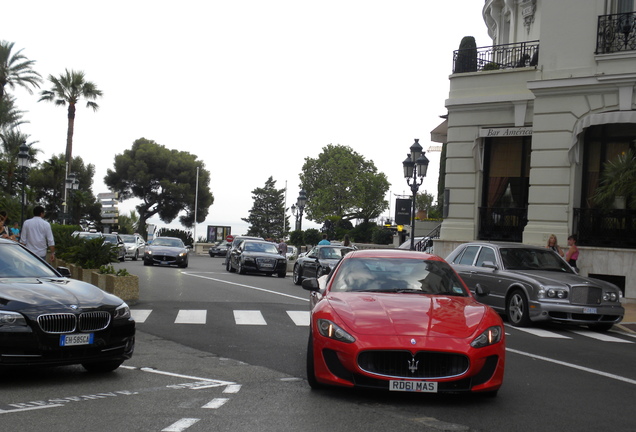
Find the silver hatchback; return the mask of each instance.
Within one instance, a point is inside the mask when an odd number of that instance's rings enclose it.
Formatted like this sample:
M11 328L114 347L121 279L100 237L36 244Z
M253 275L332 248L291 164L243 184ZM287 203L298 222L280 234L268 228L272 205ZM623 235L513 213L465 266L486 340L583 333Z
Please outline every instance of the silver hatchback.
M532 322L555 321L588 326L595 330L606 331L623 319L624 309L620 304L621 292L617 286L602 280L580 276L557 254L551 250L542 247L511 243L470 242L457 247L446 259L462 278L468 287L475 293L477 300L506 315L510 323L515 326L529 326Z

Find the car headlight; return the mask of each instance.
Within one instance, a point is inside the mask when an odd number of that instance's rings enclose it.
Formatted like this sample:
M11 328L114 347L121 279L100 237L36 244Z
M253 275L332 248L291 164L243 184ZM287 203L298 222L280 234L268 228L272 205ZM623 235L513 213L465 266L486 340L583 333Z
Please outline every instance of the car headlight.
M250 263L248 264L254 265L255 261L254 258L250 257L244 257L243 261L245 264Z
M605 292L603 296L603 300L606 301L615 302L619 300L619 296L617 293L610 291L609 292Z
M4 327L27 326L26 320L22 314L16 312L4 311L0 311L0 328Z
M542 287L538 292L538 298L541 299L548 298L555 299L553 298L560 299L566 299L568 296L568 290L559 288L546 288Z
M351 343L355 342L355 338L349 334L340 327L331 321L324 319L318 319L317 323L319 332L322 336L326 337L346 343Z
M470 345L474 348L480 348L492 345L497 343L501 341L503 333L503 329L498 326L494 326L489 328L472 341Z
M126 303L122 303L119 307L117 307L114 313L114 319L127 319L131 317L130 309L128 305Z

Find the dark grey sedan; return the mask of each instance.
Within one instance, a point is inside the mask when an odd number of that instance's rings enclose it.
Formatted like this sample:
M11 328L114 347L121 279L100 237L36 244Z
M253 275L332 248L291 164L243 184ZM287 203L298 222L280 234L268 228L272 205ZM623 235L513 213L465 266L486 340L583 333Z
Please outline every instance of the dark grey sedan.
M300 286L304 278L318 278L323 275L329 273L338 263L344 255L354 250L354 248L350 247L335 245L317 245L304 255L299 257L293 268L293 283Z
M542 247L511 243L470 242L457 247L446 259L458 273L479 301L506 315L513 326L529 326L532 322L553 321L584 325L596 330L605 331L622 320L625 311L620 303L621 293L619 288L610 283L597 279L580 276L557 254L551 250Z
M143 261L146 266L156 265L176 265L182 268L188 268L188 250L180 238L172 237L158 237L148 243L145 249Z

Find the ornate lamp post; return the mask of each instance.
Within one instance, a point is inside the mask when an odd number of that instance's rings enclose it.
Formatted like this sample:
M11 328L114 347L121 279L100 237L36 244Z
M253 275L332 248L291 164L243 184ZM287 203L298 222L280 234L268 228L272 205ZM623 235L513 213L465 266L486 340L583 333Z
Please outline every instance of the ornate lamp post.
M422 147L419 143L419 139L415 139L414 143L410 148L410 152L407 157L403 162L404 176L411 189L412 193L411 224L411 234L410 232L411 241L410 250L415 250L415 222L416 198L419 187L422 183L427 171L429 161L422 150Z
M296 217L295 230L300 231L302 227L302 218L304 210L307 200L306 193L304 190L300 190L297 200L296 204L291 206L292 214Z
M21 192L21 215L20 228L21 230L24 221L25 199L25 192L26 170L30 165L29 152L29 148L26 144L26 141L23 141L19 148L18 160L18 164L21 170L22 191Z
M70 202L73 196L73 192L79 188L79 181L75 173L71 172L66 179L65 183L66 185L66 189L70 190L71 192L68 197ZM67 205L67 217L72 224L72 206Z

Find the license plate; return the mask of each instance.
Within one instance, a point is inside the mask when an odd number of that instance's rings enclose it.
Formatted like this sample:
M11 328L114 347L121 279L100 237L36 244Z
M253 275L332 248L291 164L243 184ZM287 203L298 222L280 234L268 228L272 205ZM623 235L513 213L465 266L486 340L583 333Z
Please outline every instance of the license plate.
M93 333L89 333L85 334L60 335L60 346L66 346L87 345L93 343L94 335Z
M417 381L395 380L391 380L389 384L389 391L418 392L437 393L437 382Z
M597 308L585 307L584 306L583 313L588 314L597 314Z
M273 264L269 263L264 263L263 262L262 267L267 268L272 268L273 266Z
M162 261L161 260L160 265L167 265L170 264L166 261Z

